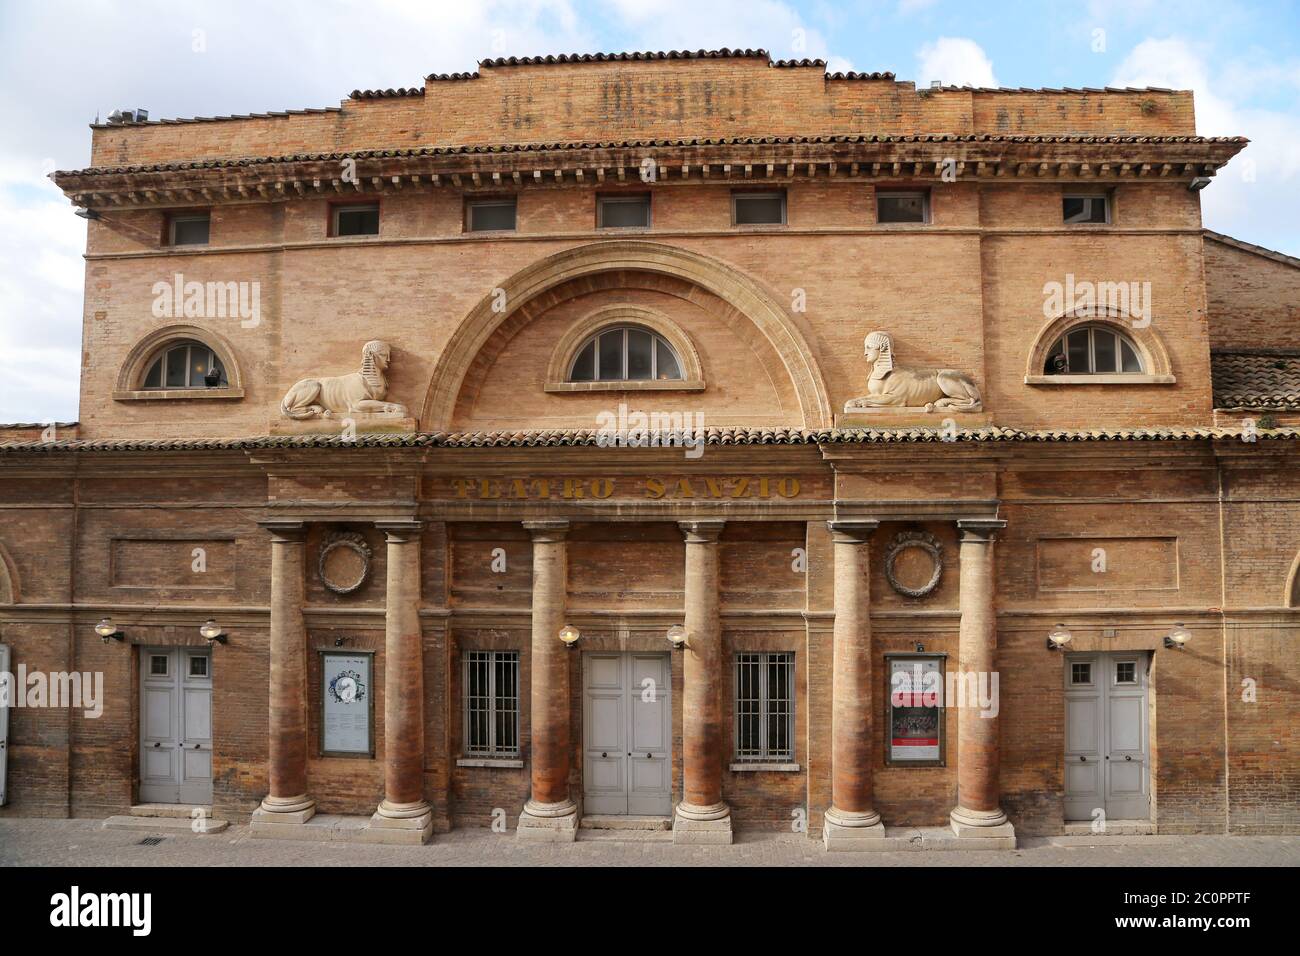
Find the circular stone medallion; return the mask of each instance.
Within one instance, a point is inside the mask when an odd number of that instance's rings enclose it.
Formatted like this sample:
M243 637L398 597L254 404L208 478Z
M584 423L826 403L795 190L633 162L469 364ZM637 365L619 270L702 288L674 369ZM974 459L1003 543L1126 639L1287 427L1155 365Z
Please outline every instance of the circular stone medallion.
M369 576L372 551L363 536L356 532L338 532L327 538L321 549L318 568L321 581L327 589L337 594L348 594L354 592L364 584Z
M923 597L931 593L937 586L943 572L942 555L942 546L934 536L926 532L906 531L898 534L891 543L885 558L885 571L887 579L896 592L909 597Z

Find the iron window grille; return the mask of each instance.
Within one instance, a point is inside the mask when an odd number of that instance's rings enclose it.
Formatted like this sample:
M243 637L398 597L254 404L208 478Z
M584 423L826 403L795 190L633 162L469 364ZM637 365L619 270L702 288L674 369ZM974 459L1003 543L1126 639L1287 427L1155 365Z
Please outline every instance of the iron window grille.
M742 653L735 656L735 758L739 762L793 761L794 721L794 655L790 653Z
M464 753L468 756L491 757L517 757L519 753L519 654L515 651L468 651L464 660Z

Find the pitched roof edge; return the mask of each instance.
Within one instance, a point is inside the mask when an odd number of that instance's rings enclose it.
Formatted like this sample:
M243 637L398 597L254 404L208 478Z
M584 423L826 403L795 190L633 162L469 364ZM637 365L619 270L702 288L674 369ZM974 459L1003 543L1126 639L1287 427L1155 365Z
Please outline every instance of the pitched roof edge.
M1205 238L1212 240L1239 250L1261 256L1294 267L1300 268L1300 257L1295 257L1219 233L1209 229L1203 230Z

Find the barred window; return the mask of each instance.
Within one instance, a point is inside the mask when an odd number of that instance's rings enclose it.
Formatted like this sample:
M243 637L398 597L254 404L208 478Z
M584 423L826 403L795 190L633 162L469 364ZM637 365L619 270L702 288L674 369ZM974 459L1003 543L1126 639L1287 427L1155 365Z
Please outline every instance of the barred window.
M735 753L737 761L789 761L793 759L794 723L794 655L790 653L742 653L736 655L735 692Z
M519 752L519 654L515 651L470 651L465 654L463 687L465 739L464 751L467 756L516 757Z

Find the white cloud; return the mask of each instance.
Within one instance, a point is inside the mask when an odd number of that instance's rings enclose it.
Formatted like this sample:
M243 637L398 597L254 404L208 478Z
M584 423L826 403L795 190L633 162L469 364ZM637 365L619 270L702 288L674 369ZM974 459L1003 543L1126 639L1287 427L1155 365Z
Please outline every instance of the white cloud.
M915 13L923 11L932 7L937 3L937 0L899 0L898 5L898 14L905 17Z
M1266 60L1232 61L1214 70L1209 65L1209 47L1195 46L1182 38L1148 39L1137 45L1116 70L1113 83L1122 86L1157 86L1194 91L1198 134L1210 136L1242 135L1252 139L1251 145L1216 176L1210 186L1201 193L1203 220L1206 227L1294 255L1300 255L1300 239L1293 224L1300 220L1300 119L1295 113L1248 107L1242 101L1253 92L1260 77L1289 77L1295 64L1275 64Z
M991 62L979 44L968 38L941 37L934 42L923 44L917 55L918 67L917 80L918 86L927 86L933 80L940 80L945 85L967 85L981 87L994 87L998 85Z

